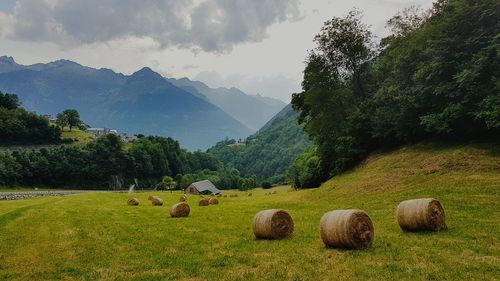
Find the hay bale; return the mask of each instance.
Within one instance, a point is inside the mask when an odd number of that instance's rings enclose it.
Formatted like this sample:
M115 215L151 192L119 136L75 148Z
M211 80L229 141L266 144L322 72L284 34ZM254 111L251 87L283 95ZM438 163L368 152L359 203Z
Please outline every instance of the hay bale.
M230 197L233 198L237 198L238 196L238 194L231 194Z
M223 195L223 198L227 198L227 195Z
M180 202L184 202L187 201L187 196L186 195L182 195L179 199Z
M361 210L355 209L351 209L349 210L337 210L325 213L320 221L320 236L326 246L338 248L357 249L371 247L374 237L374 230L372 222L367 213Z
M152 196L151 201L153 206L162 206L163 204L163 200L160 198L156 196Z
M188 204L184 202L181 202L176 204L171 207L170 212L171 217L185 217L189 216L190 210L190 208Z
M293 221L291 217L286 211L278 209L270 209L268 210L264 210L259 212L254 216L252 226L254 234L258 239L282 239L291 236L294 230L294 226Z
M199 206L206 206L210 205L209 199L202 198L199 202Z
M215 205L219 204L219 203L218 199L214 198L210 198L209 203L211 205Z
M278 193L277 192L276 190L272 192L273 195Z
M139 200L136 198L130 198L129 200L128 198L127 205L132 206L138 206L139 204Z
M248 193L247 196L250 197L252 196L252 193Z
M433 231L437 231L447 229L447 226L445 222L445 213L442 206L438 200L431 198L426 198L422 199L416 199L403 201L398 205L396 214L398 223L403 231L420 231L424 230Z
M154 198L152 197L156 197L151 195L148 197L149 202L150 201Z
M220 197L218 198L222 197L222 194L218 193L220 194L217 194L217 197Z

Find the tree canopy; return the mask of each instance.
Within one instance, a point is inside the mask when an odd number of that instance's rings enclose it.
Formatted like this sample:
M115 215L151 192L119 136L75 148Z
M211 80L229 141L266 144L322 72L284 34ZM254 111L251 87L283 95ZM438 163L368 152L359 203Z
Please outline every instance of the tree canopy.
M61 133L59 129L54 126L50 125L47 119L34 113L29 112L20 107L20 103L17 95L11 94L4 94L0 91L0 144L47 144L60 142L60 137Z
M73 127L77 127L83 124L83 122L81 121L79 112L75 109L67 109L62 112L56 115L56 124L62 128L66 127L64 126L69 126L70 131L71 131Z

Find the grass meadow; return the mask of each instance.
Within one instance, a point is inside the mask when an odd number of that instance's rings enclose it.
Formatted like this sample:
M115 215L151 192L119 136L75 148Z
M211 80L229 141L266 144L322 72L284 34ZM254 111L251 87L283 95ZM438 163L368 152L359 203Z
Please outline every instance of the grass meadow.
M0 280L465 280L497 280L500 275L500 160L498 152L478 146L456 146L451 148L423 145L387 153L374 154L355 170L330 180L318 189L293 191L288 186L275 187L276 195L266 196L267 190L256 189L250 198L246 192L227 191L226 194L239 193L239 198L220 198L220 205L198 207L199 196L190 196L191 215L187 218L169 218L169 207L179 201L180 192L153 192L132 194L142 203L135 207L125 205L130 194L93 193L0 202ZM373 247L356 251L325 248L319 236L319 220L324 213L332 209L360 208L368 212L374 224L375 236ZM395 208L401 200L431 196L440 200L446 211L448 230L440 232L402 233L395 219ZM294 219L295 231L291 238L279 241L255 240L251 228L251 221L257 211L270 208L280 208L288 211ZM147 197L154 194L165 200L164 207L152 207Z

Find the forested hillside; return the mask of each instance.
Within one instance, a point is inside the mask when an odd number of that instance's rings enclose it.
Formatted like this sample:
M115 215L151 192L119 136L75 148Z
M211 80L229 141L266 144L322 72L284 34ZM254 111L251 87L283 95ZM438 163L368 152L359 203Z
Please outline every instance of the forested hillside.
M238 169L242 175L247 177L254 176L261 180L267 180L273 183L278 183L286 181L286 171L295 158L304 151L311 145L302 127L297 123L298 112L294 111L289 104L263 127L260 131L246 139L245 143L239 143L235 140L226 140L219 143L207 151L222 161L226 166Z
M500 20L500 2L495 0L438 0L428 12L415 8L406 9L389 20L388 25L394 33L376 45L371 31L362 21L362 12L353 9L345 18L334 18L327 22L315 39L316 47L309 55L304 73L303 92L294 94L292 102L294 108L300 111L300 120L316 145L316 149L296 160L291 178L295 186L315 185L354 166L371 151L429 139L457 140L478 139L498 139L500 135Z
M55 126L49 124L49 120L34 113L29 112L20 106L19 98L13 94L5 94L0 91L0 145L27 144L51 144L60 142L61 130Z

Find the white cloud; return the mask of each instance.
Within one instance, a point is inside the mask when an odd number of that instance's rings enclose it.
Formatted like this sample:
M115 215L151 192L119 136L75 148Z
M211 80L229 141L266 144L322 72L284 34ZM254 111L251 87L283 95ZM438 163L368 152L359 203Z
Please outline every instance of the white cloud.
M21 63L26 64L64 59L68 59L96 68L105 67L128 75L146 65L166 76L179 78L184 77L199 78L212 86L238 87L251 94L260 94L290 101L290 94L299 90L307 51L314 47L313 39L325 22L335 16L343 16L354 6L364 11L364 21L372 26L373 32L380 38L388 34L385 22L400 10L409 6L419 4L428 9L434 0L301 0L288 1L282 0L78 0L17 0L16 8L9 14L0 12L0 55L12 56ZM17 33L7 35L17 27ZM35 11L40 4L45 8ZM208 73L216 73L210 79Z
M13 20L11 16L1 11L0 12L0 38L8 36L12 29Z
M158 43L162 49L172 46L195 49L212 52L228 52L236 45L247 42L261 42L267 35L267 28L273 24L299 18L299 0L207 0L196 3L191 0L145 0L141 1L131 0L17 0L12 17L13 21L11 38L16 40L51 42L66 47L123 39L129 37L140 38L147 37Z

